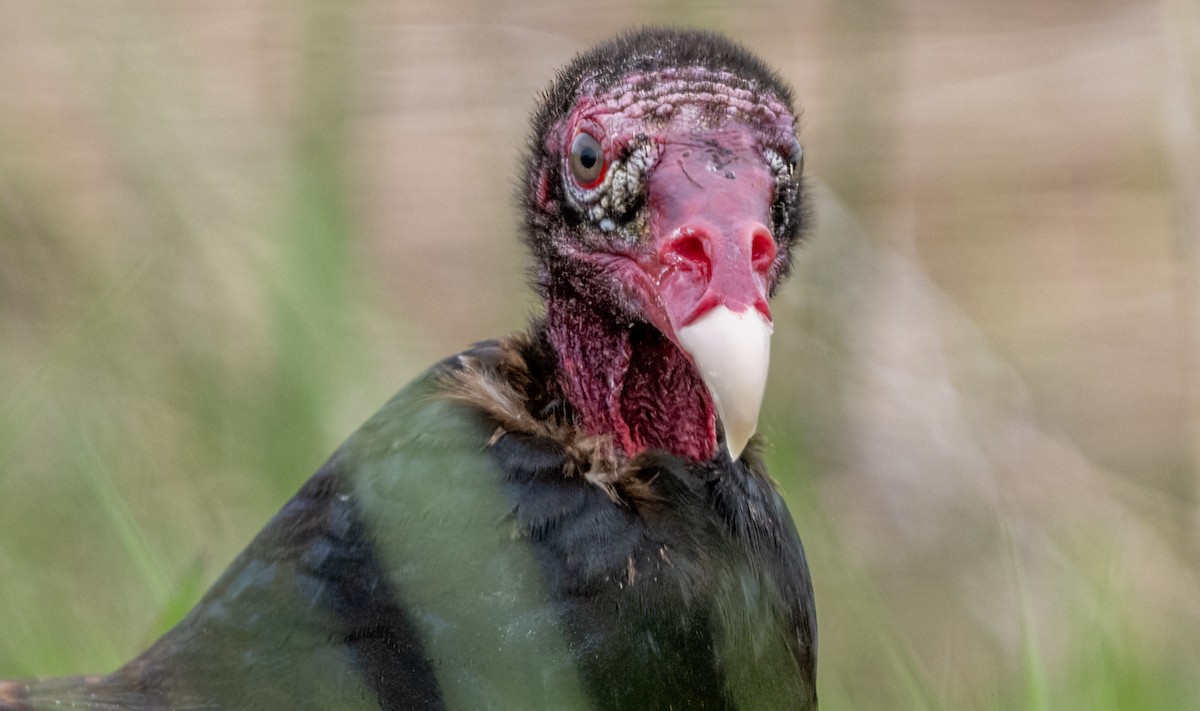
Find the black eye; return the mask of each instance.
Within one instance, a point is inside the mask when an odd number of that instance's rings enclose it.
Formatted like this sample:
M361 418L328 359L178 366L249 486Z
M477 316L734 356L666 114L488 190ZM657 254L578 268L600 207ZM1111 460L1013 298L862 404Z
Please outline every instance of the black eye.
M604 174L605 163L603 151L600 143L596 138L585 132L580 132L572 142L569 160L569 166L572 174L578 183L584 187L591 187L598 183Z

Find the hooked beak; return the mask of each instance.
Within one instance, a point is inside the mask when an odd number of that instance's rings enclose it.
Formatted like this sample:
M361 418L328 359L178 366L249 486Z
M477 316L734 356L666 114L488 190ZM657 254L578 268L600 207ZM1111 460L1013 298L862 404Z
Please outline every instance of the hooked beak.
M753 308L737 313L722 305L713 308L687 326L676 331L679 343L692 358L713 400L724 430L726 447L732 460L737 460L755 431L765 388L769 362L769 347L773 324Z
M738 459L755 430L766 384L772 323L767 301L770 273L777 247L767 226L774 181L759 153L748 146L740 146L734 135L734 150L729 150L730 141L700 145L683 142L666 145L654 172L650 175L649 200L654 248L651 269L666 319L665 331L691 357L712 399L725 434L725 444L733 461Z

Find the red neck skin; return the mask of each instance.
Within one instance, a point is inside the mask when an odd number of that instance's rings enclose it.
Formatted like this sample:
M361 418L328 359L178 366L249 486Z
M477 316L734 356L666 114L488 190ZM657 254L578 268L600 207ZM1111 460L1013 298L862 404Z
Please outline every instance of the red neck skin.
M557 292L547 298L547 326L549 339L557 354L559 363L559 384L579 418L580 426L590 435L611 434L614 443L630 458L649 449L659 449L696 461L709 461L717 452L716 413L711 398L689 358L677 346L648 324L622 325L598 313L576 294Z

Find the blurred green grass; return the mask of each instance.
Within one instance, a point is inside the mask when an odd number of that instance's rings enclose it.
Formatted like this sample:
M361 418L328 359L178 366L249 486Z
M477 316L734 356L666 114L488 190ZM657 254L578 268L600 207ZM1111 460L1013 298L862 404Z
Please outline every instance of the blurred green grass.
M479 25L472 4L233 5L171 10L135 2L112 7L16 2L0 9L0 152L0 677L100 672L116 667L177 620L251 536L356 425L427 363L470 342L519 328L530 311L509 197L527 109L555 67L595 39L641 21L697 21L749 42L796 84L809 116L806 145L818 184L818 228L777 308L778 334L766 417L772 467L792 506L813 566L821 629L820 688L824 709L1200 709L1194 473L1183 369L1155 339L1179 328L1175 286L1191 267L1171 247L1196 235L1172 232L1171 206L1188 204L1148 97L1129 88L1147 78L1127 61L1154 46L1176 6L1025 5L1009 13L922 3L835 7L712 2L697 16L673 3L489 8L502 22ZM1183 52L1185 76L1196 76L1195 55Z

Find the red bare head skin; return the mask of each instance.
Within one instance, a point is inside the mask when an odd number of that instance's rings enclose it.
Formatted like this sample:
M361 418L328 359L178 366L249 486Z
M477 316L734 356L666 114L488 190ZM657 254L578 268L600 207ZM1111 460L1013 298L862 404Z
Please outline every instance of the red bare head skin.
M775 180L749 132L739 126L719 131L666 137L657 167L648 179L648 195L650 248L640 264L658 285L658 295L666 310L673 332L687 325L718 304L737 312L754 307L770 320L767 298L769 291L769 272L777 251L768 224Z
M736 313L754 308L770 321L768 298L787 268L803 215L798 166L800 155L788 90L756 60L727 40L708 34L650 31L624 37L576 60L546 97L529 160L529 240L539 261L538 283L547 302L547 333L559 357L563 392L590 433L610 433L630 457L653 446L699 461L715 456L719 439L713 402L687 354L679 347L677 332L720 304Z

